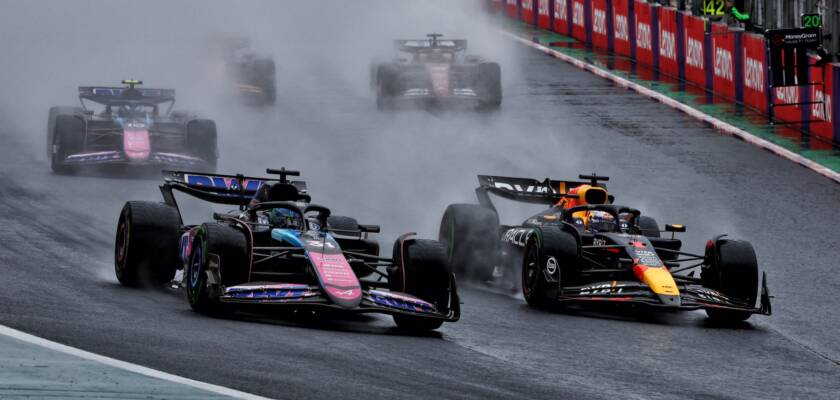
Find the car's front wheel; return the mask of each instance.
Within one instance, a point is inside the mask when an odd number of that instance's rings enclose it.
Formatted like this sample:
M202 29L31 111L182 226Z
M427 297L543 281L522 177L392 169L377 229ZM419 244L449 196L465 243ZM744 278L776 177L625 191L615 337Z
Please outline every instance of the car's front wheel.
M710 241L706 249L705 264L701 271L701 279L703 286L717 290L731 299L749 307L755 307L757 296L759 279L757 261L754 249L750 243L745 241L726 239L719 239L714 241ZM706 312L710 319L726 322L737 322L747 320L753 313L743 311L713 308L707 308Z
M447 313L452 305L448 303L452 299L450 295L454 289L447 260L445 247L437 241L420 239L400 239L395 242L393 258L394 266L389 269L389 286L391 290L409 294L435 305L438 312L443 314ZM396 314L393 319L399 328L414 331L424 331L438 329L444 321L439 319Z

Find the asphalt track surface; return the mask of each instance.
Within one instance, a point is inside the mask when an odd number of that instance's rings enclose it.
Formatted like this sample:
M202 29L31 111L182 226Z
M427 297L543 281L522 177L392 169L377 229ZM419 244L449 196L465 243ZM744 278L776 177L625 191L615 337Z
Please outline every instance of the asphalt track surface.
M556 313L528 309L521 297L477 284L461 288L463 319L424 337L397 333L390 319L378 316L321 318L313 321L257 313L230 320L211 319L191 312L181 293L171 290L135 291L118 286L112 272L112 246L117 214L126 199L157 199L156 179L104 176L56 177L22 137L43 133L4 131L0 155L4 183L0 187L0 323L71 346L172 373L270 397L309 398L835 398L840 391L840 322L837 231L840 187L814 173L733 138L723 136L686 116L544 55L500 38L515 56L505 66L505 98L501 112L490 114L406 110L393 113L375 112L372 97L339 78L325 74L319 85L296 89L293 77L281 79L290 89L271 110L240 109L235 117L217 117L223 135L221 169L258 173L263 166L302 168L315 200L367 223L383 224L383 244L405 230L433 236L446 203L470 200L477 173L563 178L594 171L611 176L610 189L620 203L636 206L661 221L687 224L686 249L700 251L706 239L723 232L752 242L769 280L775 314L732 328L709 326L702 312L664 314L579 311ZM529 211L510 205L502 221L514 223ZM232 131L258 132L243 141ZM312 59L311 68L318 69L322 60Z

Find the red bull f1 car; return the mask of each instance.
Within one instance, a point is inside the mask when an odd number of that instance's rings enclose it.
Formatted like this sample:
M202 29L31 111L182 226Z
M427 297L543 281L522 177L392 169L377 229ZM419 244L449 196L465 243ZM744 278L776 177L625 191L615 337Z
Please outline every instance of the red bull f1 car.
M230 312L237 305L272 305L299 308L328 308L354 312L391 314L399 327L411 330L430 330L459 319L460 307L454 275L449 269L444 246L435 241L412 238L413 234L402 235L394 243L392 257L380 257L378 242L368 239L368 234L379 232L379 226L359 224L354 218L331 215L328 208L311 203L304 181L290 181L286 177L299 175L297 171L268 169L269 174L278 174L280 178L264 178L184 172L164 171L164 182L160 188L165 202L131 201L125 204L119 219L115 247L115 272L119 281L126 286L171 282L179 269L184 272L181 284L191 307L198 312L213 315ZM237 211L213 214L213 221L195 225L183 225L174 194L175 190L215 204L239 205Z
M70 173L82 166L111 165L189 167L215 169L217 158L217 134L215 122L186 112L173 111L175 90L138 88L142 81L124 80L125 87L79 87L80 107L52 107L49 113L47 139L47 155L54 173ZM92 103L103 107L98 112L88 108ZM160 109L167 104L166 110Z
M480 204L453 204L447 208L441 221L439 241L447 246L451 265L457 274L483 280L506 274L520 277L522 293L529 304L536 307L559 306L575 303L618 303L649 306L667 310L685 310L704 309L710 318L725 321L744 321L753 314L771 315L771 308L765 274L759 275L755 252L750 243L720 235L708 241L703 255L681 251L682 243L673 233L686 231L684 225L665 225L672 237L662 237L658 223L635 208L613 204L614 197L608 193L604 182L609 178L593 175L580 175L584 181L562 181L478 175L480 186L475 190ZM519 226L500 226L497 211L490 198L490 194L511 200L545 205L549 208L527 219Z
M266 106L275 104L276 98L276 67L273 57L257 53L252 49L250 39L243 37L234 36L216 38L216 45L221 54L229 78L233 80L234 89L248 105Z
M441 39L441 34L427 34L428 40L395 40L397 57L389 62L375 63L371 70L371 87L375 91L377 108L383 109L405 102L419 103L431 106L447 106L455 103L466 104L483 109L495 109L500 107L502 98L501 71L498 63L488 61L473 55L466 55L467 40Z

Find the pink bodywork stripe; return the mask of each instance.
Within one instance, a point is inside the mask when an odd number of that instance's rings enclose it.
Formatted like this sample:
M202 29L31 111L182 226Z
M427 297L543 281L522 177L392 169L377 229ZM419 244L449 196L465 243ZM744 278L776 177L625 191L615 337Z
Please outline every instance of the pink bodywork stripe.
M123 137L123 148L127 158L130 160L147 160L150 154L150 139L148 130L143 130L125 129Z

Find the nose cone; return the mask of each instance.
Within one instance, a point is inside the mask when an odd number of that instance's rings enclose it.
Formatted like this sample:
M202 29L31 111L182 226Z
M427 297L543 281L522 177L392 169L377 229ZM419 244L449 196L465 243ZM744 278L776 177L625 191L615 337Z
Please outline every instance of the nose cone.
M651 267L637 264L634 268L634 272L638 279L647 285L660 299L664 305L673 306L681 306L680 293L674 280L669 271L664 267Z

